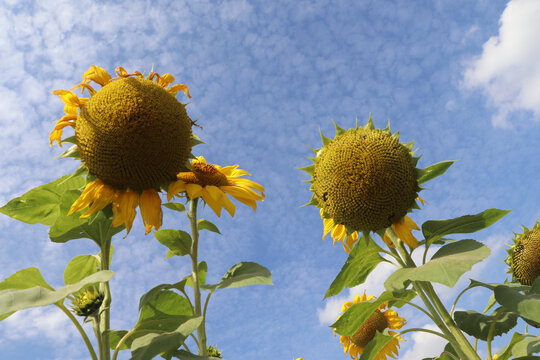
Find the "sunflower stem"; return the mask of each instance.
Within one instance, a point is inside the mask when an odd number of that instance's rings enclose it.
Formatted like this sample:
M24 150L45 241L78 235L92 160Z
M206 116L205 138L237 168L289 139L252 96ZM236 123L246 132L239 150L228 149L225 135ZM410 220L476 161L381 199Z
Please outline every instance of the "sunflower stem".
M195 311L195 316L202 316L201 298L198 267L198 243L199 235L197 223L197 212L198 198L190 200L189 218L191 226L192 238L191 254L190 254L192 262L192 276L194 293ZM205 328L205 320L203 315L203 319L197 330L197 335L199 347L199 355L203 356L207 355L206 337Z
M488 334L487 341L487 349L488 359L492 359L493 358L492 353L492 346L491 348L493 338L494 336L495 326L497 321L500 317L502 313L503 308L499 308L496 312L493 321L491 322Z
M93 360L98 360L97 356L93 347L86 333L78 321L68 309L62 304L58 305L57 303L57 305L68 317L73 323L76 327L84 341L87 347L89 352L92 359Z
M100 360L110 360L110 347L108 330L110 329L110 316L111 294L108 280L107 282L100 283L100 292L104 293L104 298L99 315L99 334L101 339L100 352ZM101 270L110 270L110 264L111 237L107 234L102 238L101 255L100 264L101 262Z
M92 325L96 338L98 346L99 354L99 359L102 360L104 359L103 346L102 335L100 329L100 324L99 315L94 315L92 316L91 317L91 321Z

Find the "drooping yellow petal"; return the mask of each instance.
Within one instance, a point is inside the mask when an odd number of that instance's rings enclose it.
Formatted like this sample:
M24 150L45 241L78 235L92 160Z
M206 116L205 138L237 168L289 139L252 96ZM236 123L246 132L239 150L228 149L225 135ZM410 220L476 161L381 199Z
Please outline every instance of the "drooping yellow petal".
M184 92L187 97L190 98L192 97L190 96L188 86L187 86L183 84L175 84L177 85L173 85L170 89L167 90L171 93L174 93L178 91L180 91Z
M75 212L77 212L89 206L94 200L96 191L105 185L102 180L97 180L87 184L84 190L77 200L72 204L68 213L68 216Z
M385 232L383 237L382 238L382 239L386 244L389 248L395 248L395 244L392 241L388 234Z
M163 74L159 79L158 84L163 87L167 87L170 84L175 81L175 78L169 73L165 73L167 74Z
M128 235L132 227L133 222L136 215L136 208L139 204L139 193L136 191L121 190L117 192L113 206L113 213L116 208L115 216L113 220L112 226L118 226L125 223Z
M180 192L186 191L186 184L185 182L181 180L177 180L177 181L170 183L168 187L167 194L167 200L169 201Z
M100 67L94 65L90 65L92 66L83 74L83 81L87 83L88 82L93 81L98 84L102 86L104 86L109 83L111 82L111 77L106 70Z
M263 197L252 190L248 188L240 186L220 186L220 187L224 192L229 194L236 198L237 199L241 198L246 199L263 201Z
M200 197L202 194L202 186L198 184L186 184L186 190L190 199L194 199Z
M77 95L69 91L65 90L55 90L51 93L58 96L65 103L64 109L65 113L69 115L77 115L79 107L82 105Z
M242 186L254 189L260 192L263 198L264 196L265 198L264 192L265 190L263 186L259 184L248 179L242 178L237 178L233 180L234 183L242 185Z
M405 215L404 220L406 224L409 228L409 229L420 230L420 228L418 226L410 217L406 216Z
M202 156L197 156L196 158L192 160L192 165L205 164L207 164L206 159Z
M142 217L146 232L146 235L151 232L154 227L157 231L161 227L163 215L161 207L161 200L158 192L154 189L146 189L141 193L139 200L139 204L141 212L141 217Z
M210 186L207 186L202 188L202 197L206 204L208 204L213 211L215 212L218 217L220 217L222 207L218 199L214 199L213 195L209 190Z
M112 187L107 185L103 185L96 190L94 194L94 201L90 207L85 213L81 215L81 218L87 217L101 210L113 202L115 195L116 190Z
M414 248L418 247L418 243L417 239L413 236L411 230L404 219L400 219L392 225L392 227L396 233L399 238L409 246L412 248Z

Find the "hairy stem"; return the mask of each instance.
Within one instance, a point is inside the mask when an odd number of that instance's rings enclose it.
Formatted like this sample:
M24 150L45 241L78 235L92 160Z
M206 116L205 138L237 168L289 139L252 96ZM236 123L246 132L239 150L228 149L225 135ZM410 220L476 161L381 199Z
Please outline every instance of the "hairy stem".
M104 294L104 298L99 315L99 326L101 341L100 360L110 360L110 351L109 334L107 333L110 328L110 307L112 299L109 285L108 281L100 284L100 292ZM102 239L101 256L101 270L110 270L110 264L111 237L107 235Z

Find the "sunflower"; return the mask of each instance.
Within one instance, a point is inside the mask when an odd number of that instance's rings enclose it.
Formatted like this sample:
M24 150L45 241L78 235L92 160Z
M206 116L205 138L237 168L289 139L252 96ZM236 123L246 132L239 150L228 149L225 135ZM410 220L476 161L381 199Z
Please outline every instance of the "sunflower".
M129 232L136 214L136 207L140 208L147 235L153 229L159 229L162 223L161 200L159 194L160 189L176 179L176 174L183 170L190 156L193 143L191 128L194 123L188 116L184 105L175 98L179 90L190 96L187 86L182 84L169 86L175 79L168 73L161 76L153 71L146 78L139 72L128 74L121 66L116 69L117 78L113 78L102 68L93 65L83 75L83 81L72 89L81 88L81 95L85 90L90 94L89 98L79 97L74 92L66 90L53 91L64 103L65 114L56 124L49 137L51 147L55 141L61 146L63 130L68 126L75 129L75 144L69 152L81 160L89 174L87 185L79 198L72 205L69 214L90 208L80 216L87 217L111 204L114 215L112 225L117 226L124 224ZM90 82L100 85L101 89L96 91Z
M320 209L320 214L323 221L324 228L323 235L323 241L328 233L330 233L333 240L333 244L335 247L336 242L341 242L346 253L350 253L355 244L358 240L358 233L354 232L348 236L346 232L345 226L339 224L335 225L333 219L329 218L324 218L324 213L323 209Z
M381 332L386 329L399 329L406 324L406 320L398 316L396 311L388 309L383 312L388 303L384 303L372 314L352 336L340 336L340 343L343 345L344 353L348 353L352 359L358 359L370 341L374 338L377 331ZM397 355L400 346L398 339L404 341L400 336L396 336L378 353L374 360L387 360L387 355L393 358ZM374 299L372 296L367 297L364 291L363 296L355 295L353 302L345 301L341 309L344 314L353 304ZM390 336L395 336L396 332L389 331Z
M244 175L251 175L246 170L238 169L238 165L222 167L214 164L208 164L204 157L200 156L191 161L192 170L187 172L181 172L177 174L177 180L169 185L167 196L169 201L175 196L179 196L180 193L186 192L189 199L194 199L201 197L219 217L224 207L230 215L234 216L235 210L235 206L226 194L232 195L237 200L242 203L251 207L255 211L257 206L256 201L263 201L265 195L263 186L248 179L240 177Z
M416 202L420 188L418 181L419 171L415 168L418 158L413 156L413 143L399 143L399 133L392 134L388 125L384 130L375 129L371 117L368 123L362 127L345 130L336 125L336 134L333 140L322 135L323 148L314 149L315 158L310 159L315 163L302 169L312 176L310 189L313 193L312 200L306 205L313 205L322 209L322 216L325 221L325 232L328 232L332 223L336 234L351 236L355 232L376 232L384 238L384 232L388 227L392 227L400 239L413 248L418 247L418 242L412 234L411 229L418 229L417 225L405 215L414 208L419 208Z
M505 261L511 268L507 271L513 275L513 282L518 282L524 285L532 286L535 280L540 274L540 224L537 220L535 224L530 230L523 226L523 234L515 234L514 243L507 252L508 252L508 256Z

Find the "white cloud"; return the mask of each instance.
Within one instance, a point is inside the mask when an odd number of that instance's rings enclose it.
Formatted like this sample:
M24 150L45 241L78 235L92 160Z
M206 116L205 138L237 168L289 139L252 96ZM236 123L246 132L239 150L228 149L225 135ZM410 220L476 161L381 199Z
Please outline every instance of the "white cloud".
M433 357L438 355L442 352L447 341L441 337L431 334L424 332L415 332L412 336L412 340L414 344L411 349L404 353L400 358L402 360L416 360L421 359L427 357ZM422 328L435 331L439 331L437 327L433 325L428 324Z
M483 46L483 51L481 55L472 60L465 72L464 85L468 88L480 88L487 95L490 104L498 109L492 120L493 126L506 127L511 126L506 117L513 111L522 110L532 111L536 118L540 118L540 98L538 94L540 90L540 64L538 60L540 56L540 21L540 2L536 0L510 0L500 19L499 34L490 38Z

